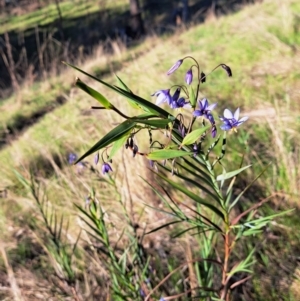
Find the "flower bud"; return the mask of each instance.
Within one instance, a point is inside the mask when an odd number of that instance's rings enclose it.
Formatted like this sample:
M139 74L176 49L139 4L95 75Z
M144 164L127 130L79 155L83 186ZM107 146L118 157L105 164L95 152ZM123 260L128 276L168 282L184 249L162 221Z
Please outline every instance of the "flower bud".
M73 153L70 153L68 157L68 163L71 164L75 163L77 159L77 155Z
M201 83L207 82L206 81L206 76L204 72L201 72L200 79Z
M185 76L185 80L188 85L190 85L192 83L193 77L192 69L189 69L186 74Z
M138 152L138 147L135 143L133 146L133 157L135 157L135 156Z
M226 64L221 64L221 66L226 72L229 77L232 77L232 72L229 66L225 65Z
M99 161L99 152L97 152L94 158L94 162L96 166L97 165Z
M111 167L108 163L104 163L102 166L102 172L103 174L107 174L109 171L113 171Z
M181 65L183 61L181 58L180 60L179 60L168 70L167 75L169 75L176 71Z

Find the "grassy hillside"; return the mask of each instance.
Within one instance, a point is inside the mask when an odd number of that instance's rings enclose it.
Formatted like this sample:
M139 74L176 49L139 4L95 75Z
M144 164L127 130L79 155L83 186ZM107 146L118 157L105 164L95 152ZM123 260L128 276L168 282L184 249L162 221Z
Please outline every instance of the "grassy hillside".
M229 139L227 150L233 154L226 162L237 169L241 159L241 154L245 154L245 162L253 164L253 169L239 180L241 189L270 162L272 163L255 187L248 193L245 205L271 196L270 205L264 210L268 212L290 208L296 208L294 215L276 221L262 238L262 248L257 257L254 277L245 287L242 296L243 300L278 300L299 300L299 269L297 262L300 234L295 231L299 226L297 215L299 210L300 164L300 103L299 99L300 75L299 67L300 59L300 5L297 0L269 1L248 7L234 15L218 18L210 17L204 24L174 35L149 38L139 47L117 57L95 56L79 67L96 74L110 65L112 72L118 65L118 74L134 92L150 100L150 94L178 82L185 74L185 66L169 77L164 74L174 62L186 55L195 56L201 63L201 68L207 73L220 63L225 63L233 69L233 78L227 78L221 70L211 73L200 92L212 102L217 102L220 116L224 108L240 107L243 114L250 117L248 125L239 131L239 138ZM5 140L0 151L0 190L7 190L7 197L1 199L0 219L2 252L0 279L10 272L16 283L14 297L20 293L25 301L50 296L56 300L65 299L71 293L50 279L54 269L37 226L40 220L36 204L18 180L15 171L20 173L29 181L31 173L40 185L40 194L45 190L52 207L69 219L69 238L71 242L77 239L80 223L73 203L81 204L94 187L100 201L109 213L108 220L121 230L123 224L120 199L125 200L125 206L140 223L148 224L150 228L157 227L163 216L144 206L144 202L156 207L158 202L139 176L152 179L146 167L147 163L141 158L132 159L130 153L122 151L114 162L113 178L116 182L96 174L88 168L79 169L66 163L69 152L81 154L122 119L112 113L90 110L95 101L70 85L76 76L100 90L115 106L119 106L130 115L131 111L124 107L123 99L72 70L68 70L62 76L27 88L18 96L13 96L2 103L0 114L0 129ZM35 123L22 128L22 123L46 107L46 111L39 115ZM19 129L17 135L5 136L7 129ZM116 83L112 73L104 78L111 83ZM41 289L38 279L42 274L46 275ZM163 244L166 236L153 239ZM92 284L85 283L86 290L94 288ZM0 293L5 297L12 293L8 290ZM56 284L59 288L53 294L53 288ZM65 99L57 105L58 97ZM101 264L97 263L97 269L101 272ZM87 280L85 271L81 277ZM92 165L93 158L87 159ZM26 276L30 281L22 281ZM8 289L10 285L3 281Z
M3 16L0 24L2 25L0 32L0 34L6 31L23 31L28 29L33 28L38 25L41 26L46 26L56 21L59 17L56 4L52 2L52 4L45 5L38 9L18 15L12 16L7 14ZM125 0L115 1L112 3L109 1L96 2L94 1L82 1L63 1L59 2L59 8L61 12L62 17L66 26L70 26L73 19L80 17L99 11L99 5L103 9L112 9L117 10L123 7L127 4Z

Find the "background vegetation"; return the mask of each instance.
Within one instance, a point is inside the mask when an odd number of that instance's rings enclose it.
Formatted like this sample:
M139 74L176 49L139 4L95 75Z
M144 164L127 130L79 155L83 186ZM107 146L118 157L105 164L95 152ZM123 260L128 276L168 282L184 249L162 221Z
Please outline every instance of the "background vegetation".
M53 47L52 57L48 56L49 66L42 70L34 66L30 74L17 72L18 89L2 93L0 116L0 202L0 252L0 294L3 300L38 300L48 298L55 300L104 300L109 298L109 291L105 284L108 276L96 245L86 253L90 241L75 205L84 206L87 197L95 196L106 212L106 222L111 240L121 248L129 242L121 235L125 228L132 235L142 236L144 229L150 230L160 225L166 217L146 206L162 207L161 202L139 175L153 183L153 176L141 157L134 158L123 150L114 163L115 168L112 178L102 177L91 167L94 158L89 158L86 165L70 166L67 160L69 153L81 154L120 121L117 116L89 109L96 102L72 86L76 75L99 90L97 85L72 70L61 68L58 60L52 60L58 47ZM299 61L300 43L300 5L297 0L267 1L246 6L241 10L226 16L220 15L213 9L206 10L199 18L204 23L185 28L180 26L169 31L159 30L137 42L128 43L120 39L109 39L85 52L74 51L67 58L89 72L115 83L114 71L138 94L148 99L153 92L177 82L184 76L184 69L169 77L164 74L176 60L186 55L192 55L201 62L201 66L207 73L218 63L225 63L233 69L233 77L228 80L223 73L213 72L200 92L212 102L218 102L220 113L230 102L231 110L239 106L246 116L250 116L247 126L240 130L238 140L229 140L227 162L237 169L243 153L247 164L253 163L253 168L237 180L241 190L271 161L270 167L243 200L240 211L265 198L271 199L263 209L265 213L276 212L289 208L296 208L293 213L274 222L257 238L249 237L249 246L261 241L261 247L257 253L253 277L233 296L237 300L300 300L299 229L300 147L299 141L300 119L299 91L300 83ZM156 271L158 278L173 270L188 256L196 256L197 245L192 236L174 240L164 231L159 234L145 236L142 247L166 270ZM14 17L3 14L4 32L35 30L36 23L53 21L51 5ZM77 245L75 259L68 263L70 273L65 277L61 254L55 257L49 232L55 217L60 221L63 215L61 235L64 253L72 253L72 246ZM76 28L79 17L83 16L79 5L86 5L90 17L99 12L99 7L87 1L70 9L69 1L61 2L61 10L69 13L70 19L63 13L65 23ZM123 99L104 89L102 93L106 95L114 105L122 107ZM125 3L120 1L108 9L126 11ZM42 207L48 220L48 231L41 213ZM158 25L162 15L156 14ZM7 86L11 80L2 79ZM128 219L133 227L128 230ZM141 146L145 138L139 137ZM38 50L34 55L38 61ZM52 238L59 234L55 230Z

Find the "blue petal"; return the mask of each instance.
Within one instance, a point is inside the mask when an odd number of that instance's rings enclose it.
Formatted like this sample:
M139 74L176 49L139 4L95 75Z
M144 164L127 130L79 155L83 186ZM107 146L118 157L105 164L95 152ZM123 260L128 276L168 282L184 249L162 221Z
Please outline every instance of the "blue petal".
M168 70L167 75L169 75L176 71L180 66L182 64L183 60L181 60L183 59L179 60Z
M225 131L227 131L233 128L232 127L232 126L228 124L224 124L220 126L221 129Z
M206 118L212 123L210 124L214 124L215 122L212 114L208 113L210 114L206 114Z
M215 125L212 127L211 134L212 134L212 138L216 138L215 137L217 133L217 129Z
M247 121L249 117L247 116L243 117L239 120L239 122L243 122L242 123L246 121L246 119Z
M159 105L165 102L166 100L165 94L164 96L163 93L160 93L156 100L156 105Z
M217 105L217 103L215 103L210 105L205 109L210 111L213 110Z
M204 110L206 110L208 106L208 100L205 98L201 100L202 108Z
M193 116L199 117L204 115L203 114L201 110L196 110L193 112Z
M187 102L183 105L183 108L192 108L191 104Z
M185 79L186 83L189 85L192 83L193 77L192 69L189 69L186 74Z
M178 105L176 101L171 101L170 106L173 110L174 109L178 108Z
M176 101L177 101L180 95L180 93L181 89L179 88L178 87L172 97L173 100Z
M234 114L234 118L235 120L239 120L240 109L238 108L237 108Z
M224 116L226 119L230 119L234 118L233 114L232 113L229 109L225 109L224 112Z

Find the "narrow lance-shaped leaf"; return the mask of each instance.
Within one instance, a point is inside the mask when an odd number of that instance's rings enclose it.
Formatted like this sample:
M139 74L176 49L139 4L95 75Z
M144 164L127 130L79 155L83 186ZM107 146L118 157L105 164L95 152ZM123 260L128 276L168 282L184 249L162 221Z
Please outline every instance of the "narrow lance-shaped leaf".
M157 232L157 231L170 226L171 225L176 224L182 222L182 220L174 220L176 221L171 221L167 223L157 227L147 232L146 234L150 234L156 232Z
M121 138L123 135L136 126L136 123L130 120L125 120L124 122L120 124L107 134L101 139L83 155L75 162L75 164L82 160L86 157L98 150L99 150L107 146L117 140Z
M167 212L163 210L161 211L156 208L153 209L157 210L161 212L164 211L164 213L169 214L175 217L179 217L181 221L183 219L185 215L180 208L172 199L165 190L162 185L160 185L161 189L167 194L171 202L168 201L162 194L162 193L146 180L143 178L142 178L150 187L155 193L162 201L166 206L168 208L173 212L171 213ZM174 207L170 204L173 203ZM150 207L147 203L146 206Z
M177 178L178 177L185 181L189 182L195 186L196 187L210 195L212 197L220 204L220 200L219 200L217 195L213 193L206 187L200 183L203 181L203 177L196 175L196 179L198 180L194 180L190 178L187 176L185 175L191 175L191 174L195 176L195 172L194 174L191 172L184 166L179 163L176 164L188 172L177 174ZM171 169L168 167L161 164L159 164L161 168L162 168L170 172L171 172ZM208 185L212 187L212 184Z
M112 149L110 150L109 159L110 161L113 157L117 152L125 143L128 138L129 138L130 134L131 131L129 130L128 132L124 134L121 138L114 142Z
M170 119L150 119L152 120L144 119L137 119L133 118L133 119L136 123L140 123L142 124L151 126L164 129L171 121Z
M195 108L196 104L196 97L195 92L191 84L189 87L189 99L192 107Z
M231 178L235 176L243 171L248 168L252 166L253 165L249 165L244 167L231 172L225 173L217 176L216 180L219 181L223 181Z
M154 118L158 116L156 114L152 114L152 113L147 112L142 114L141 114L137 116L132 117L132 119L136 118L137 119L143 119Z
M271 162L254 178L245 188L235 199L230 205L229 209L229 213L232 209L244 194L261 176L267 169L271 164Z
M193 154L193 152L188 152L180 150L173 150L167 149L163 149L161 150L157 150L147 154L147 158L150 160L155 160L153 161L160 160L165 160L174 158L179 157L185 156Z
M211 179L209 175L204 171L197 168L197 166L191 162L190 162L184 158L183 157L183 161L187 164L181 164L179 161L177 164L178 166L186 171L188 175L192 175L196 178L198 182L203 182L204 185L206 183L208 186L213 187L213 184ZM187 166L191 167L193 169L188 168ZM195 172L198 171L199 173ZM200 173L202 174L199 174Z
M205 158L208 159L208 157L211 151L215 148L218 143L220 139L220 136L218 136L215 140L209 147L206 153L206 154Z
M128 87L121 79L120 77L119 77L115 74L116 77L118 82L121 87L122 88L127 91L130 92L132 92Z
M142 107L147 111L162 117L169 118L167 117L171 114L166 111L158 106L134 94L131 92L129 92L125 89L120 88L109 84L94 76L86 72L71 64L64 62L63 63L65 64L80 72L93 79L120 94L132 100L136 103Z
M84 91L92 97L94 98L100 103L107 109L113 109L114 107L102 94L90 87L83 82L78 78L76 80L76 86L80 88L80 89Z
M211 204L211 203L204 200L200 197L194 193L187 189L181 184L175 182L167 178L160 174L156 173L157 175L168 183L174 188L180 191L192 199L196 202L210 209L220 217L224 220L224 216L222 212L215 206Z
M184 138L181 145L189 145L194 143L205 131L209 129L209 126L207 126L195 130L191 132L187 135Z
M155 114L159 117L168 117L169 113L161 108L155 104L139 96L120 88L117 88L118 92L127 98L131 100L138 105L144 109L144 111L149 112Z
M214 167L216 163L222 161L220 160L224 157L226 150L226 142L227 144L226 135L227 135L226 131L224 131L222 143L221 154L219 157L218 156L214 162L213 161L212 167ZM208 154L207 155L208 157Z
M269 216L261 218L254 220L250 220L250 221L243 224L238 225L238 227L246 227L250 229L244 230L242 235L245 236L251 235L253 234L252 231L257 231L264 227L277 217L288 214L289 213L293 211L295 209L292 209L282 212Z
M126 84L122 81L120 77L119 77L115 74L116 77L119 85L120 86L115 88L119 88L120 87L128 92L132 93L132 92ZM134 108L137 109L142 109L139 105L132 101L133 100L128 99L129 104Z

